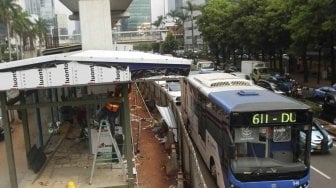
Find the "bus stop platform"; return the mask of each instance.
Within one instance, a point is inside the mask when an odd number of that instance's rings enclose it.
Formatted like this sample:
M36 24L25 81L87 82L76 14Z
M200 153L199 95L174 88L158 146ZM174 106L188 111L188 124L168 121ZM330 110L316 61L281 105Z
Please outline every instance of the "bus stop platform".
M22 180L18 180L20 188L51 188L70 187L71 182L75 183L75 187L86 188L128 187L128 183L123 176L122 169L118 163L113 163L97 164L94 173L91 184L89 184L92 164L94 155L90 153L89 148L88 140L83 140L79 138L80 131L78 125L65 124L60 127L59 134L54 135L48 144L44 151L47 158L46 162L39 172L35 173L31 170L28 169Z

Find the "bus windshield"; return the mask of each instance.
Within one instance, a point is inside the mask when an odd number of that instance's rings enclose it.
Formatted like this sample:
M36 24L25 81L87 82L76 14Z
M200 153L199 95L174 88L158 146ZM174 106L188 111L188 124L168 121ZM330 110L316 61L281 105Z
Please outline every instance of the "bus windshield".
M278 126L274 125L271 127L238 127L233 129L235 146L236 152L235 159L231 160L231 169L237 178L243 180L250 180L264 178L278 178L282 179L296 176L299 178L306 175L309 164L309 155L304 151L307 151L307 142L308 137L304 135L309 135L309 130L304 130L303 126Z

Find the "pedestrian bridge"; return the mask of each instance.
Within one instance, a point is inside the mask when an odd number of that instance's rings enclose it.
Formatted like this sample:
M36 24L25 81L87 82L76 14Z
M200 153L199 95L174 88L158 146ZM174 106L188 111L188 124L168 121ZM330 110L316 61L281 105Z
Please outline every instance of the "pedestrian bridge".
M114 32L112 33L113 41L117 44L129 44L133 43L150 42L159 42L164 41L167 34L168 30L162 30L152 29L154 30L136 31L120 31ZM71 35L60 35L58 36L59 42L59 46L65 46L72 45L81 44L81 35L79 34L75 34Z

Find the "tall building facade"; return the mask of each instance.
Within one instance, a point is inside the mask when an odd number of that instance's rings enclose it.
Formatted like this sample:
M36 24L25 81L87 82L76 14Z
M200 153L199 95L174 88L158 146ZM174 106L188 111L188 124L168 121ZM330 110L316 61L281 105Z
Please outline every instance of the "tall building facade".
M54 1L52 0L25 0L25 9L29 14L33 15L37 15L38 17L44 19L48 27L50 34L55 27L55 12Z
M40 0L40 7L41 5L40 12L40 17L44 19L49 27L55 27L55 20L54 22L55 17L55 13L54 0Z
M128 7L127 11L130 15L130 17L121 21L121 29L124 31L135 31L145 24L150 23L152 22L151 17L151 0L133 0L129 7Z
M7 29L5 24L4 23L0 23L0 44L4 44L7 39L6 40L7 34ZM13 1L17 3L15 4L17 4L21 7L24 8L22 0L15 0ZM1 63L1 58L0 61ZM1 1L3 0L0 0Z
M178 11L182 11L183 1L184 0L175 0L175 9Z
M68 35L68 16L64 14L56 14L56 17L57 27L59 35Z
M41 12L40 8L41 8L40 2L42 1L39 0L25 0L25 9L30 15L34 14L40 16Z

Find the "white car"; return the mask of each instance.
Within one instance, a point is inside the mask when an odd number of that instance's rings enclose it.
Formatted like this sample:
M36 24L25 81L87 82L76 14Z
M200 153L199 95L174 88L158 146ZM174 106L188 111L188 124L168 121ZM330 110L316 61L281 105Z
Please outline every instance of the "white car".
M321 123L319 119L315 118L314 117L312 125L311 142L311 152L314 152L327 153L332 149L333 145L333 138L327 131ZM304 143L306 139L306 135L302 132L300 132L300 144L302 148L302 143Z
M215 66L214 62L210 61L199 61L196 66L198 71L200 72L198 73L204 74L202 73L207 73L215 71Z
M161 80L159 81L155 81L155 83L159 85L161 88L164 88L166 84L166 81L165 80Z
M169 95L177 105L181 104L181 90L180 83L175 81L169 81L171 82L167 82L165 88Z

